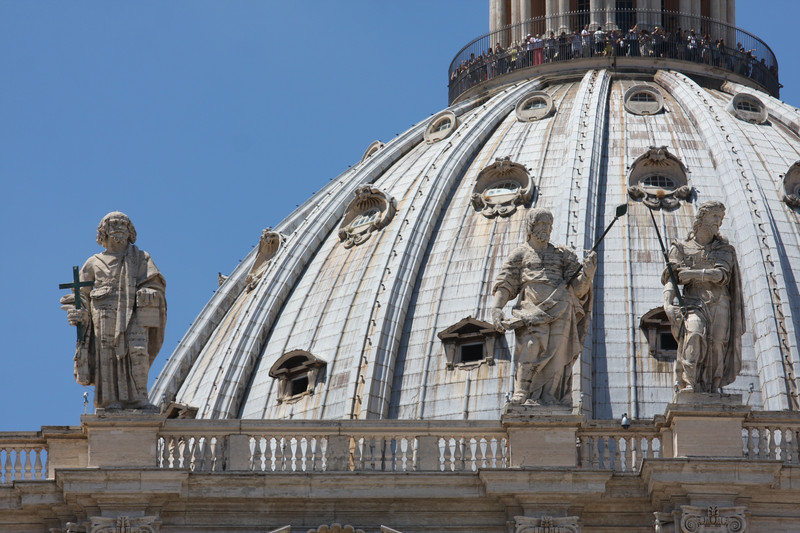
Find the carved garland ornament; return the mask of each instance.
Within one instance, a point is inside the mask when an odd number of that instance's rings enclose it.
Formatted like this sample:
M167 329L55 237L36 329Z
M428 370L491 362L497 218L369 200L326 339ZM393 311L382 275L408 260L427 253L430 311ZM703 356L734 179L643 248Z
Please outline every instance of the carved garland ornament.
M744 507L719 508L718 506L710 506L706 508L691 506L682 506L682 515L680 525L682 533L745 533L747 529L747 522Z
M246 289L248 292L253 290L265 273L270 261L281 247L286 243L286 237L282 234L275 231L268 227L262 231L255 260L252 267L246 278L247 285Z
M669 210L677 208L680 204L680 200L690 201L694 190L687 184L687 175L688 171L681 161L669 152L666 146L657 147L651 146L648 151L637 158L630 167L628 194L633 200L641 201L647 206L653 209L662 209Z
M471 196L473 207L488 219L496 216L510 216L515 212L518 206L528 204L532 199L534 187L527 170L523 165L511 161L510 157L496 158L496 162L482 170L479 174Z
M376 187L366 184L355 190L355 198L348 207L338 232L339 237L345 249L366 242L372 233L377 231L388 225L396 212L396 200Z
M569 517L557 518L546 516L535 518L520 516L515 517L516 526L515 533L581 533L581 528L579 521L579 517L573 516Z

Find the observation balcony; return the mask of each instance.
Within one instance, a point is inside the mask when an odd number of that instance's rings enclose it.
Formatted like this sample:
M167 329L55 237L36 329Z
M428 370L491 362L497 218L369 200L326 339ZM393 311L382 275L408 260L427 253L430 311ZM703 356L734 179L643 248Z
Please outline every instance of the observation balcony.
M678 12L634 9L606 9L599 11L579 11L534 18L478 37L462 48L453 59L448 70L450 104L467 97L516 81L542 75L577 73L591 69L635 72L665 70L676 70L689 75L733 81L779 96L778 64L775 55L766 43L746 31L710 18ZM529 34L537 38L531 50L523 42ZM580 35L587 24L590 35Z

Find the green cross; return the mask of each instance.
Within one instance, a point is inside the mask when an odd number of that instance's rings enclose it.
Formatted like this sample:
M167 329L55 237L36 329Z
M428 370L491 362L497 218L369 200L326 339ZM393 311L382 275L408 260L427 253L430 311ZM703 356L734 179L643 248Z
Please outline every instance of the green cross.
M60 289L70 289L74 291L75 295L75 306L76 310L82 309L81 308L80 287L93 287L94 283L93 281L80 281L79 266L73 266L73 283L58 284ZM77 325L77 338L78 342L81 342L83 337L83 332L82 323L78 322Z

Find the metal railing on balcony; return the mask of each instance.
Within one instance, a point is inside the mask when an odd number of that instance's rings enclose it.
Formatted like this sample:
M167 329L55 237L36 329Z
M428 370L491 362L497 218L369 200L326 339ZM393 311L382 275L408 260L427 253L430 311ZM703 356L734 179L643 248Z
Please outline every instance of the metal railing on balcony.
M535 68L553 63L622 58L658 58L689 62L719 68L750 79L775 96L779 96L778 64L774 54L768 45L754 35L735 27L709 18L684 13L655 10L608 9L594 12L589 11L571 12L535 18L506 27L473 40L458 52L449 67L449 99L451 103L463 93L489 80L523 69ZM575 68L592 68L590 64L582 63Z

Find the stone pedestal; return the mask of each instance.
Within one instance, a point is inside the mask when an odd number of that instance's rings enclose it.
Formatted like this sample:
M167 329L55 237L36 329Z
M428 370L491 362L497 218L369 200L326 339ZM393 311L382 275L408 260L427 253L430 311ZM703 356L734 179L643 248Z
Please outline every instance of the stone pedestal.
M742 405L741 395L681 392L675 395L672 403L667 406L666 415L668 437L672 446L672 457L733 457L738 458L742 456L742 427L743 421L750 411L750 407Z
M133 410L123 410L119 411L108 411L92 415L84 415L81 420L88 439L88 467L156 467L157 451L157 438L159 429L162 423L162 417L152 413Z
M501 420L509 435L510 467L577 467L578 455L576 445L577 432L583 419L582 415L573 415L571 408L559 406L538 406L514 404L506 404Z

